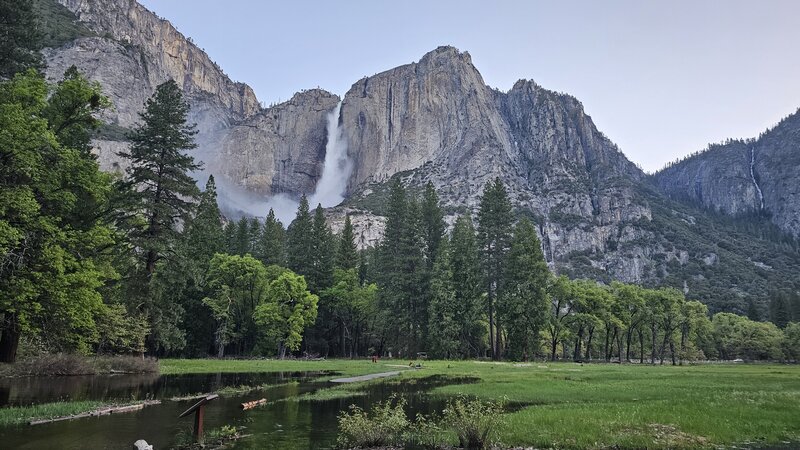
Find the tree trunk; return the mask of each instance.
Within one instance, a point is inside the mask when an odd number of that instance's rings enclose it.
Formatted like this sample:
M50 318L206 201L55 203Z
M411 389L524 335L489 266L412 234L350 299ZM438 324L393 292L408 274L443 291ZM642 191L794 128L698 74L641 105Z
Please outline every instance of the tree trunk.
M632 336L633 330L629 329L626 334L626 361L630 363L631 348L632 340Z
M586 345L586 353L588 361L592 361L592 341L595 328L593 325L589 330L588 337Z
M618 363L621 364L623 363L622 354L622 334L619 329L615 327L615 334L617 342L618 350Z
M652 345L651 354L651 364L655 365L656 357L656 351L657 353L656 346L657 335L656 330L656 324L652 322L651 327L651 341Z
M643 364L644 360L644 353L643 332L640 327L637 334L638 334L639 339L640 347L640 364Z
M20 329L19 319L15 313L6 314L0 338L0 362L7 363L12 363L16 361L17 351L21 332Z
M676 364L676 358L675 351L674 342L672 338L670 338L669 343L671 353L672 365L675 366Z
M488 304L490 344L491 350L491 356L492 360L496 360L496 344L494 322L494 304L493 291L491 283L489 287L488 298Z
M610 357L609 346L609 328L606 324L605 330L605 334L604 353L604 360L605 362L609 362Z
M551 337L551 361L555 361L556 359L557 345L558 341L558 337L557 333L553 330Z

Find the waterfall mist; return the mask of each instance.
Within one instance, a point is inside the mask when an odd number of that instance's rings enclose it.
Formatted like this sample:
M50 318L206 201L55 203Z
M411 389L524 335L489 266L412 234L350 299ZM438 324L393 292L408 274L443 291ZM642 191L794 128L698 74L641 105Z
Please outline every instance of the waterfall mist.
M333 110L327 114L327 141L322 173L313 193L307 194L310 208L314 209L319 203L324 207L336 206L343 201L349 177L354 166L347 154L347 146L340 123L341 101ZM271 207L274 211L276 216L286 227L295 217L299 200L285 194L266 196L255 194L237 185L224 177L215 177L218 195L218 202L223 213L230 218L236 218L244 215L264 218ZM199 177L205 183L206 175Z

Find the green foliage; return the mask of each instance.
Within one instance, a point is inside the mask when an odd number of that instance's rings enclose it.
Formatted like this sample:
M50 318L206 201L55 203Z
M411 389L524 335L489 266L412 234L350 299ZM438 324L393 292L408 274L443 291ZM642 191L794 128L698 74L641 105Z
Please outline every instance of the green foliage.
M215 340L218 358L224 356L225 346L236 340L245 349L252 349L255 343L257 333L253 316L259 305L266 301L269 278L268 272L261 262L248 255L244 256L221 254L216 254L211 260L209 269L207 289L212 293L202 301L209 308L216 323Z
M44 328L51 330L45 337L50 348L87 352L98 337L94 318L104 307L98 290L106 280L115 276L103 251L114 243L113 235L102 214L110 194L110 178L99 171L97 163L81 150L62 145L56 126L65 111L60 103L49 103L68 96L77 101L95 95L95 87L78 74L69 74L69 80L56 86L48 100L48 87L41 77L30 71L0 84L0 188L0 313L5 316L0 341L0 361L13 361L21 333L35 333ZM107 100L97 99L102 104Z
M782 342L782 347L785 358L796 362L800 360L800 323L792 322L785 327L783 331L784 334Z
M420 232L420 218L418 204L413 198L409 198L405 189L399 179L395 179L391 187L386 226L383 240L378 250L377 280L380 288L379 307L382 312L383 328L394 351L412 355L420 350L421 341L427 326L427 307L422 287L425 265L422 240Z
M255 252L256 257L266 266L273 265L286 266L286 241L285 230L282 223L275 217L274 211L270 208L261 233Z
M457 434L460 447L465 449L482 450L491 448L496 442L499 427L503 424L503 400L496 402L488 402L476 399L470 400L462 395L449 402L443 414L443 423Z
M318 297L308 291L306 283L303 277L287 270L282 273L268 285L263 303L257 305L253 316L256 323L262 327L262 333L277 344L281 358L285 356L286 350L295 351L299 349L302 339L303 331L314 323L317 317Z
M493 182L489 182L485 187L480 202L478 217L478 231L477 238L486 287L489 319L489 336L492 358L499 358L501 346L499 329L502 327L497 323L495 302L502 287L505 257L509 249L513 222L512 209L506 190L500 179L496 178Z
M42 59L39 53L42 37L33 0L0 0L0 34L3 38L3 43L0 47L0 78L10 78L29 69L40 69L43 65Z
M411 424L406 415L405 411L406 401L402 398L394 397L384 402L379 402L368 412L352 404L349 411L343 411L339 416L339 427L338 444L340 448L370 448L397 445L403 445L403 436Z
M748 360L769 359L779 359L783 357L781 345L784 339L783 333L773 323L753 322L745 317L727 313L718 313L713 316L712 321L714 343L721 358L726 359L744 359Z
M359 262L359 257L352 224L349 214L346 214L342 232L339 238L338 250L336 256L336 268L344 270L353 269L357 267Z
M41 36L39 43L39 47L48 47L57 48L74 40L79 38L95 36L97 34L90 30L84 25L78 21L77 17L66 7L62 5L56 0L33 0L33 7L37 17L37 23Z

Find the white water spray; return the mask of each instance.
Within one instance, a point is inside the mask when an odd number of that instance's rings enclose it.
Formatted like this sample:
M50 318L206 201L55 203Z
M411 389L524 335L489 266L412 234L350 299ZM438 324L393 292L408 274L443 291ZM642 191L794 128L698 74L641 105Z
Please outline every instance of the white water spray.
M309 196L309 204L313 209L318 203L325 207L335 206L343 201L349 177L354 167L347 154L347 144L343 137L343 130L339 123L342 102L340 101L332 112L328 114L326 151L322 175L317 184L314 193Z
M319 203L324 207L336 206L343 201L349 177L353 168L353 162L348 158L346 141L343 136L343 130L339 123L341 107L341 101L332 112L328 113L327 121L327 139L325 157L322 174L316 185L314 192L308 195L309 206L313 210ZM298 205L298 201L284 194L279 194L267 197L261 196L248 191L223 177L216 179L218 191L219 204L226 213L235 216L246 215L264 218L271 207L276 216L286 227L294 219Z
M754 147L751 147L750 175L758 194L760 202L760 210L764 210L764 202L763 193L754 175L755 155L754 151Z

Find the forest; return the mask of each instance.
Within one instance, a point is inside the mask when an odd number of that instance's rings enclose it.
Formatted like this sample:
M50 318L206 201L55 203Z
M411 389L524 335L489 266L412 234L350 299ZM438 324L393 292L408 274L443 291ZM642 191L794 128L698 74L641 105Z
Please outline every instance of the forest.
M341 233L332 233L324 210L302 198L295 219L286 227L268 210L264 219L242 217L238 221L221 215L213 175L201 191L192 175L202 168L193 157L195 129L187 120L189 107L175 81L164 82L143 105L139 125L128 134L127 168L123 176L101 172L92 151L92 138L103 124L99 117L112 104L99 86L71 67L59 82L51 84L42 77L42 64L25 21L35 20L22 8L17 26L10 27L12 40L0 56L0 316L0 362L49 353L108 354L202 357L358 357L375 355L405 358L481 358L526 360L534 358L672 363L701 359L797 360L800 343L800 295L780 292L771 299L770 321L727 313L709 314L707 306L672 288L648 288L617 282L606 284L552 274L545 260L535 224L515 211L500 180L487 183L475 216L462 215L448 226L435 189L429 183L418 197L397 179L391 181L384 238L376 248L358 249L353 225L347 216Z

